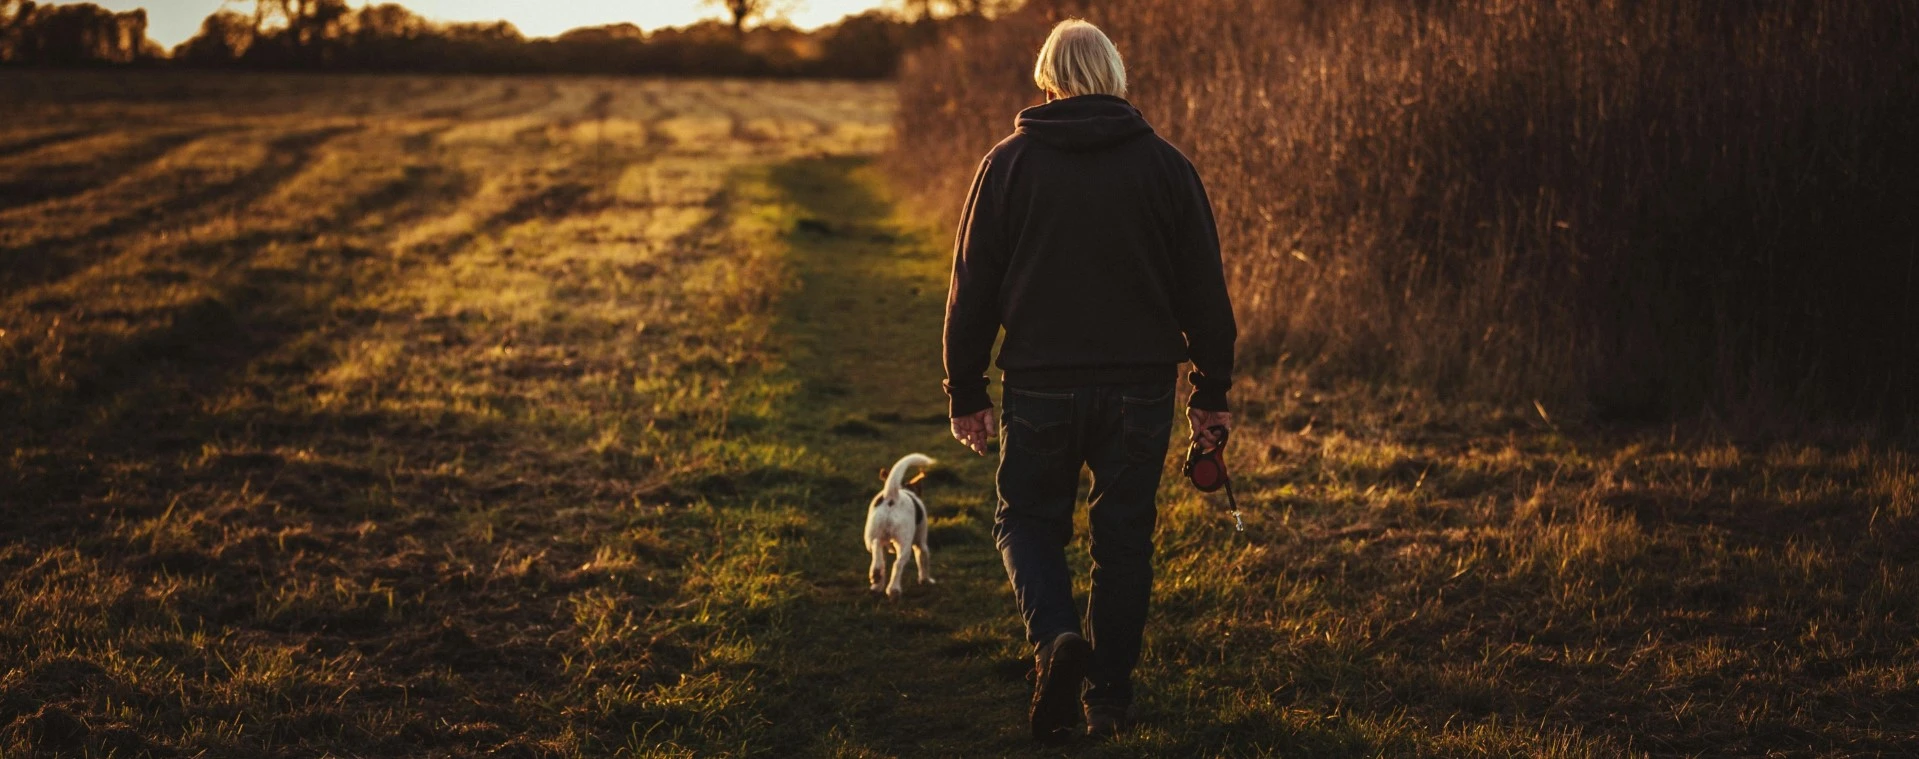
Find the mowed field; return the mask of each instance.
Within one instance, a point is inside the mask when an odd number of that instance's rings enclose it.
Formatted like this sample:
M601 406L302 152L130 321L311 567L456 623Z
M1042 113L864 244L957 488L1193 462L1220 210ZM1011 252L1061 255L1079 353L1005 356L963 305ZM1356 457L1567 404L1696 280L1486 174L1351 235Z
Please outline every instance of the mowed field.
M1900 755L1919 741L1919 473L1910 453L1846 439L1739 441L1694 425L1624 430L1563 430L1544 409L1448 407L1248 367L1235 449L1248 530L1169 475L1163 492L1155 617L1141 671L1140 731L1111 744L1036 750L1024 741L1028 654L990 535L993 466L947 440L937 347L950 233L893 211L894 189L867 158L889 147L894 95L888 84L11 72L0 84L0 569L0 754L74 756L719 756L1269 755L1326 756ZM859 531L878 470L912 450L942 459L929 483L935 586L910 585L899 603L869 595Z

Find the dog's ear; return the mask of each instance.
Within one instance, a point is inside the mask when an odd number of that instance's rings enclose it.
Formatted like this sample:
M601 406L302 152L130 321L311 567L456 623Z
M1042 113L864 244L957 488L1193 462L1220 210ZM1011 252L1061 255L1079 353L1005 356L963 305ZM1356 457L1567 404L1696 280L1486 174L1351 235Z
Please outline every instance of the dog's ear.
M923 489L924 481L927 477L926 472L922 471L905 483L905 487L909 489L917 495L923 495Z
M883 483L890 477L890 470L883 467L878 470L878 477Z

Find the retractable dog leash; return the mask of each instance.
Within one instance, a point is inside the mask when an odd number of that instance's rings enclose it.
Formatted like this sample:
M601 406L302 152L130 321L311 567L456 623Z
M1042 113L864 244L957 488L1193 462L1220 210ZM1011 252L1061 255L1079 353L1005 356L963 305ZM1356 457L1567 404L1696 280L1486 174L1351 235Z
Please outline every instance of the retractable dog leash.
M1205 493L1212 493L1224 487L1237 532L1244 532L1244 526L1223 457L1223 452L1228 440L1229 431L1225 426L1215 425L1207 429L1218 437L1218 444L1209 450L1202 450L1200 442L1196 440L1190 445L1184 465L1184 473L1198 490Z

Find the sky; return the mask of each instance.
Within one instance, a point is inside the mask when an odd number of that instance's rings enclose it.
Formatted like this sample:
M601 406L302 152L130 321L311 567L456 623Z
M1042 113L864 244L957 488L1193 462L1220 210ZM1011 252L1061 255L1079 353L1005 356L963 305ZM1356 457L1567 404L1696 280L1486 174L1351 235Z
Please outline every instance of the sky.
M480 21L507 20L529 37L552 36L573 28L629 21L647 30L668 26L680 26L706 18L720 18L725 14L719 8L702 5L700 0L398 0L401 4L426 17L441 21ZM117 11L146 7L149 20L148 37L169 49L196 33L202 20L227 2L238 10L252 7L251 0L87 0ZM803 0L800 8L787 16L798 28L810 29L835 21L846 15L882 5L882 0ZM367 0L348 0L355 9L366 4ZM50 4L70 4L70 0L56 0Z

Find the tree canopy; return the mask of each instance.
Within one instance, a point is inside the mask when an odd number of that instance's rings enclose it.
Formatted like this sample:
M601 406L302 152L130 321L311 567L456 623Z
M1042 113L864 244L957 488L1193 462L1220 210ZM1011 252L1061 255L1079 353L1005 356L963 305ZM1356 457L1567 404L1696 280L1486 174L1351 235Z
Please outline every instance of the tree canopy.
M733 76L875 78L891 76L904 50L936 38L942 26L1011 4L1012 0L906 0L900 13L874 9L806 33L781 20L789 0L708 0L728 11L729 19L647 32L630 23L576 29L552 38L528 39L509 23L435 23L394 2L355 6L344 0L255 0L250 6L224 7L204 19L198 33L169 52L147 39L145 10L116 13L90 3L41 7L31 0L0 0L0 63L59 66L133 64L255 69L504 73L596 73Z

